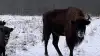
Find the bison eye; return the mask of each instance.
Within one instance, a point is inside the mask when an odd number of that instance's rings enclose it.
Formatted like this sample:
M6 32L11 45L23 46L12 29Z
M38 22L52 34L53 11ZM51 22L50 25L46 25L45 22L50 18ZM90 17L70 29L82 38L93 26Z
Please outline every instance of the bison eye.
M85 25L89 25L90 23L90 21L86 21L85 24Z

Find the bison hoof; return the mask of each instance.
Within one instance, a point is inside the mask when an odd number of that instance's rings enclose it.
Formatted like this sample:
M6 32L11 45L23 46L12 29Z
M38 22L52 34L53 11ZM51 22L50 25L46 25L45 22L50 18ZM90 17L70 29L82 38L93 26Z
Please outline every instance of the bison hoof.
M47 54L45 54L45 56L50 56Z
M62 56L64 55L60 55L58 56Z

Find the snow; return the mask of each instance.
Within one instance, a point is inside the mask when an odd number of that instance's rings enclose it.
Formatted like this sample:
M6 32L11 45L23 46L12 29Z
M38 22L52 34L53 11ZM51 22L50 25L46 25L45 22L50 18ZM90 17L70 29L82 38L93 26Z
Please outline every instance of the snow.
M9 56L44 56L44 43L41 41L42 37L42 16L27 16L11 15L0 15L0 20L5 21L8 23L4 26L6 26L14 28L13 32L11 32L10 38L8 43L6 47L6 54ZM100 17L92 17L91 24L88 25L86 29L86 33L84 41L79 45L80 46L75 47L74 52L74 56L100 56ZM58 44L61 51L64 56L68 56L69 54L69 49L66 44L65 39L65 37L64 36L60 36L59 44ZM52 44L52 35L51 37L48 44L48 50L49 56L58 56L58 55L53 45Z

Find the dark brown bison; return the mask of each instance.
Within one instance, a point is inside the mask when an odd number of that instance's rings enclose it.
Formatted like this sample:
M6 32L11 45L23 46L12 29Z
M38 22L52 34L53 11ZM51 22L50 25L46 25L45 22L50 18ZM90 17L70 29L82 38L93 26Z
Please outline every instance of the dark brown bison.
M47 45L48 45L48 41L50 37L51 32L53 36L53 42L52 42L55 48L59 55L59 56L63 56L60 50L59 49L58 44L60 34L61 35L67 36L66 37L66 42L70 50L70 56L73 56L73 51L74 47L80 43L81 43L84 38L85 31L86 27L86 25L90 24L89 18L90 18L89 16L87 20L84 15L84 14L80 9L73 7L69 7L66 9L57 9L50 11L47 12L43 14L43 37L42 41L44 41L45 47L45 55L48 56Z
M12 33L13 29L14 28L11 28L4 26L6 24L4 22L0 21L1 25L0 23L0 56L2 55L5 56L5 47L8 41L10 34L11 31Z

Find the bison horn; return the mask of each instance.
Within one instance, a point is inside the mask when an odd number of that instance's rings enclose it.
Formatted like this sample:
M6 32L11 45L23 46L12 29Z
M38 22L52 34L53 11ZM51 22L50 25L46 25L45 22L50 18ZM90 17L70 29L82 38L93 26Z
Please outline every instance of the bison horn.
M88 18L87 20L90 20L91 18L89 14L87 14Z

